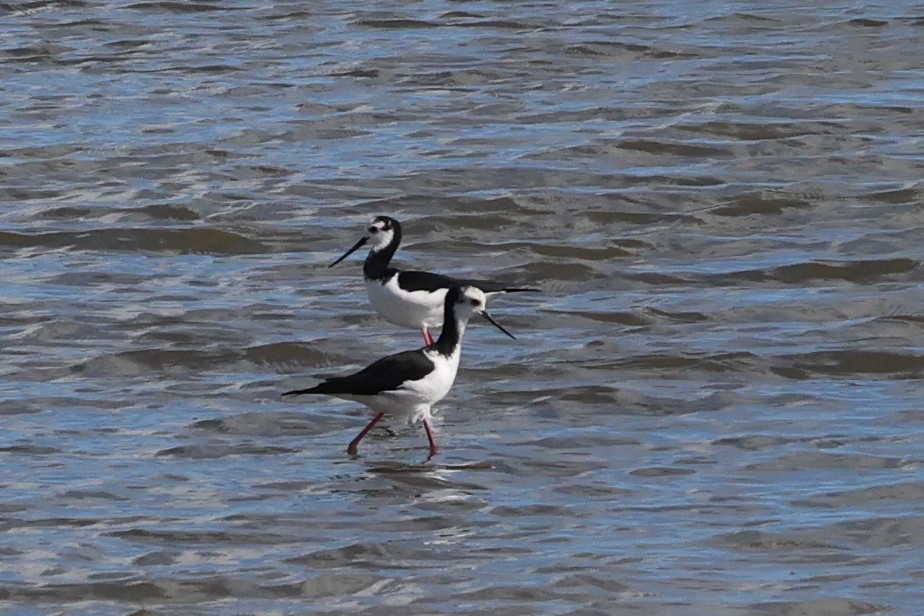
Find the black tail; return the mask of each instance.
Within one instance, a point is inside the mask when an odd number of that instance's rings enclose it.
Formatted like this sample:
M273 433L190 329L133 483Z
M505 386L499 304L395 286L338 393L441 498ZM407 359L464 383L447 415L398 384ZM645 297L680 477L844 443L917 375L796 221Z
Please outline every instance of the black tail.
M288 391L281 394L283 396L291 396L307 394L325 394L338 393L335 389L329 382L325 381L315 386L310 388Z
M280 394L283 396L291 396L307 394L330 394L334 395L348 393L353 393L349 387L345 385L343 377L332 377L310 388L305 389L293 390Z
M516 292L541 292L541 289L535 288L523 288L507 287L503 287L503 292L511 293Z
M312 388L297 390L293 390L285 392L281 394L283 397L288 396L302 395L303 394L318 393L314 387Z

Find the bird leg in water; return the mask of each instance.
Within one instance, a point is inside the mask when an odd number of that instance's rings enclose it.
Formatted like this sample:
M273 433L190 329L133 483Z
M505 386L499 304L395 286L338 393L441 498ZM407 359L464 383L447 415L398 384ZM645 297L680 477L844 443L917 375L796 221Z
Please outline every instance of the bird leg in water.
M438 453L439 449L435 441L431 427L428 419L423 419L422 423L423 423L427 436L429 443L430 450L430 454L428 460Z
M424 340L427 346L434 344L434 340L427 327L425 325L422 329Z
M376 424L384 416L385 412L380 412L375 416L357 436L350 443L347 450L348 454L353 455L357 455L357 446L362 439Z

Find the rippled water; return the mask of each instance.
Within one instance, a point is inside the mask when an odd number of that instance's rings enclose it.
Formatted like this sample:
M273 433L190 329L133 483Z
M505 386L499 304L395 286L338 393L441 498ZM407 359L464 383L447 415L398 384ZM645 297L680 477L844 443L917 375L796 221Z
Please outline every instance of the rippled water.
M924 237L924 7L920 3L650 2L509 3L424 1L388 6L350 3L60 2L0 3L0 252L2 279L0 398L0 610L18 614L743 614L766 615L919 614L924 571L924 413L924 273L920 240ZM373 214L393 214L406 226L402 263L541 286L544 293L496 299L491 312L520 338L516 343L477 323L470 328L457 385L439 407L436 433L445 451L428 464L421 427L393 423L370 434L356 459L343 452L369 412L339 400L282 400L278 393L420 343L418 333L393 328L374 316L364 297L358 257L328 270Z

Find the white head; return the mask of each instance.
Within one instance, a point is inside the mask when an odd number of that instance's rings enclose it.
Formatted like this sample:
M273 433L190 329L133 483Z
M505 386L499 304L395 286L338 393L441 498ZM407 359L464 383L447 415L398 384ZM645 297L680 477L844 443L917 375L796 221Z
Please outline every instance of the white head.
M377 252L383 249L393 242L396 236L400 242L401 236L401 229L398 221L387 216L377 216L372 220L367 228L365 236L370 245L370 250Z
M459 287L458 295L454 302L453 313L459 319L467 321L472 315L482 313L486 308L486 303L487 299L484 293L476 287L470 286Z
M479 314L508 336L514 339L516 338L493 319L486 310L487 297L481 289L473 286L464 286L460 287L452 287L448 292L446 298L447 305L451 310L455 320L464 324L475 314Z

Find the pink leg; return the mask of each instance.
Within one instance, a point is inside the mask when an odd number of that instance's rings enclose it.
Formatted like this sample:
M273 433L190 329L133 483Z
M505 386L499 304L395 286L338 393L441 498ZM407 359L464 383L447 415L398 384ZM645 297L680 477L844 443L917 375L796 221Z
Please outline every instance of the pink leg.
M384 412L377 414L355 438L350 443L347 450L348 454L353 455L357 455L357 446L362 439L376 424L384 415Z
M427 346L434 344L435 341L433 340L432 336L429 332L428 328L426 326L422 328L423 337L425 342Z
M430 450L430 454L428 460L432 457L439 452L439 450L435 441L431 427L428 419L423 419L423 423L427 436L429 442Z

